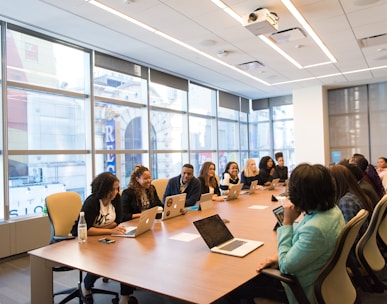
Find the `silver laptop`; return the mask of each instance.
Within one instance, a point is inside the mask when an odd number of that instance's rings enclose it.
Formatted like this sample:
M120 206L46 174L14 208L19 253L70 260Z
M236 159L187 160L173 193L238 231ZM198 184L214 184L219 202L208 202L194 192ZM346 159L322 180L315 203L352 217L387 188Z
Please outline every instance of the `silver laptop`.
M126 233L124 234L112 234L112 236L127 237L136 237L150 230L154 222L158 207L153 207L153 208L143 211L140 217L137 227L133 226L127 226L126 229Z
M234 237L218 214L199 220L192 222L205 242L212 252L235 256L239 257L243 257L257 248L263 245L264 243L260 241L249 240L245 239L235 238Z
M181 193L183 194L179 194L166 197L164 204L164 208L162 220L167 220L186 213L187 211L185 208L186 195L188 194L184 193Z
M224 196L225 201L226 199L227 201L236 199L241 191L243 184L242 183L240 184L232 185L229 189L228 195Z
M270 186L269 186L263 189L268 190L274 190L276 186L278 186L280 182L280 178L275 178L277 179L273 179Z
M255 180L251 182L251 185L249 189L248 190L244 190L239 193L241 194L254 194L256 190L256 188L258 184L258 180Z

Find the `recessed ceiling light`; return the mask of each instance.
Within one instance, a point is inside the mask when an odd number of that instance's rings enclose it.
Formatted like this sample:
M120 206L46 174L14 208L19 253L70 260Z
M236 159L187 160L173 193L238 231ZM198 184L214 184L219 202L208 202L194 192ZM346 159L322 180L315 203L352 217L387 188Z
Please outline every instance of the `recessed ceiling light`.
M199 45L208 47L210 46L214 46L216 43L216 41L208 39L209 40L203 40L199 42Z
M249 61L251 62L247 62L239 64L238 67L239 68L242 70L246 71L255 70L264 67L264 66L261 62L257 61Z

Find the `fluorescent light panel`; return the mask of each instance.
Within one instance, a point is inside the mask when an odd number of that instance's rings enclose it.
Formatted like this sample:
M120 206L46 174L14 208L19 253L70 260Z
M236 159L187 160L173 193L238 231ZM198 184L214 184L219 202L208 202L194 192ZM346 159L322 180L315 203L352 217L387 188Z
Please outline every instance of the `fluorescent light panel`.
M296 19L308 33L311 37L313 39L323 52L324 52L331 62L336 63L337 61L336 59L327 48L321 40L306 21L303 17L295 7L290 0L281 0L281 1L287 8Z

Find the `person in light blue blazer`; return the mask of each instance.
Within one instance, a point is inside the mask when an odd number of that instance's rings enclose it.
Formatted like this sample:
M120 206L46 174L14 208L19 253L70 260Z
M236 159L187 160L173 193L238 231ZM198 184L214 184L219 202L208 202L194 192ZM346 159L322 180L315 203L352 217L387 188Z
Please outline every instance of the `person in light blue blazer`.
M279 268L281 272L291 274L297 277L310 303L315 303L313 285L319 273L333 252L337 239L345 224L343 214L335 203L335 190L332 178L328 169L321 165L299 164L292 173L289 182L289 196L290 202L284 204L284 220L283 225L277 229L278 243L278 250L277 254L261 262L256 269L258 273L265 268L274 267ZM253 297L265 297L292 303L297 303L290 289L286 286L282 287L278 280L271 281L267 276L259 275L230 294L228 301L234 303L243 298L245 303L253 303ZM305 214L299 224L293 225L302 213Z

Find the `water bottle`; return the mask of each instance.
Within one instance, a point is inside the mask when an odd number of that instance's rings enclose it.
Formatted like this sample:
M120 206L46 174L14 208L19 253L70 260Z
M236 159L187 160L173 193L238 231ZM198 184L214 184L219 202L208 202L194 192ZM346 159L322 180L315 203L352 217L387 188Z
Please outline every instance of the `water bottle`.
M81 244L82 243L87 241L87 226L85 218L84 213L82 210L80 213L80 216L78 224L78 240Z

